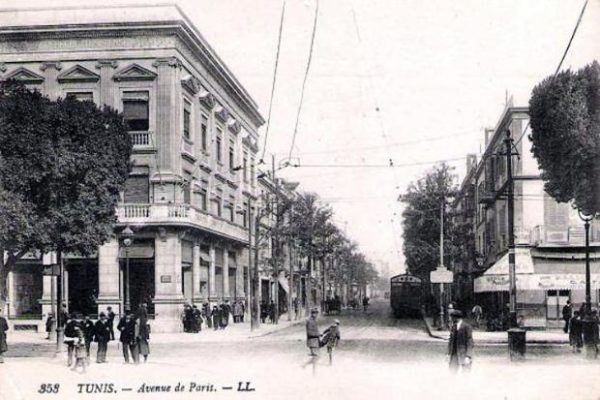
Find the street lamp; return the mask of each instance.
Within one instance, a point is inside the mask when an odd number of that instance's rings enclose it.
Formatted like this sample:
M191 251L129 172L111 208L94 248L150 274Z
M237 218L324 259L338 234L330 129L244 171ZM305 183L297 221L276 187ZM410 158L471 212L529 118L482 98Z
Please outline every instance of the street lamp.
M120 234L123 238L123 244L125 247L126 267L124 283L125 283L125 308L126 310L130 308L130 284L129 280L130 276L129 265L129 249L133 242L134 233L128 225L127 225Z

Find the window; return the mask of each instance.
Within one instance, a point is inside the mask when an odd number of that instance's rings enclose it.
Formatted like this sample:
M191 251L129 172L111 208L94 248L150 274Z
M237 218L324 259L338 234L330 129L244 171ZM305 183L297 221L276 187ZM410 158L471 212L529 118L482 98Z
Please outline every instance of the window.
M149 203L149 175L131 175L127 178L125 186L123 199L125 203L141 203L145 204Z
M131 131L149 131L149 91L141 91L139 92L123 92L123 111L124 119Z
M201 190L203 191L197 192L197 204L200 209L204 211L207 211L207 194L205 190Z
M184 138L190 140L191 120L191 105L189 101L185 100L184 99L183 121L183 132Z
M229 205L228 203L229 210L228 208L229 214L229 218L231 222L235 222L235 208L234 206L235 202L235 198L234 196L230 196L229 199Z
M248 156L247 152L244 152L243 161L243 166L242 164L243 170L243 179L246 184L248 181Z
M221 140L222 142L222 130L219 128L217 128L216 145L216 154L217 160L220 164L222 161L222 145Z
M230 171L234 171L235 165L235 156L234 141L232 140L230 140L229 147L229 167Z
M243 222L243 226L246 228L248 225L248 217L247 213L248 207L248 203L246 202L244 202L243 206L244 208L242 214Z
M191 204L191 191L192 177L190 172L188 171L184 171L183 193L183 200L185 204Z
M256 185L255 184L255 162L254 158L251 158L250 163L250 181L252 186Z
M74 100L83 101L88 101L93 102L93 93L91 92L68 92L65 97L76 99Z
M208 119L206 115L202 114L201 119L201 147L203 152L207 152L208 136Z

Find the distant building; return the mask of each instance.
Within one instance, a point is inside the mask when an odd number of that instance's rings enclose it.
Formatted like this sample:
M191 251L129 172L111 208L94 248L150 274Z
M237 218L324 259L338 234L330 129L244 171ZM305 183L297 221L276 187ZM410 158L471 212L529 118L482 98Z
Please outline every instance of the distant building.
M505 139L507 129L515 140L512 157L514 184L514 233L516 249L517 295L518 314L523 315L527 326L538 327L551 327L560 324L562 306L569 300L577 306L584 301L585 290L584 239L583 224L570 204L559 204L545 192L536 160L532 157L531 148L528 108L509 105L503 112L495 128L486 132L485 151L476 168L469 168L455 205L455 212L465 221L473 221L472 234L475 242L474 251L470 256L471 261L455 266L457 289L462 295L469 295L468 282L462 277L472 278L475 301L483 305L487 315L500 314L509 302L508 291L508 236L507 202L505 189L507 177ZM597 307L600 297L600 221L595 220L592 225L591 234L592 302ZM475 195L469 195L472 187Z
M154 6L5 10L0 12L0 78L18 80L52 98L69 96L111 106L122 112L129 125L133 149L133 167L117 210L118 218L115 238L99 248L91 258L69 256L66 263L65 294L69 310L95 314L111 306L117 313L146 301L155 319L153 331L176 331L180 329L180 313L185 302L204 303L245 298L248 286L248 204L256 200L257 130L264 122L253 99L185 15L175 6ZM9 315L39 319L51 309L51 278L42 274L42 257L38 254L25 258L9 276ZM132 246L125 247L120 233L128 225L135 233Z

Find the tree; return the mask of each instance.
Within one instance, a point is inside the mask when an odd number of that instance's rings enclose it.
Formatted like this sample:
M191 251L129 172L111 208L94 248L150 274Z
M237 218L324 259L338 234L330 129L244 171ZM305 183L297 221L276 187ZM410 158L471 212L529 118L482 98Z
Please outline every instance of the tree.
M409 185L406 194L402 195L401 200L407 205L402 213L403 219L403 248L409 273L415 275L428 282L430 272L440 265L439 253L440 235L440 209L448 207L456 193L456 186L453 182L453 178L450 167L444 163L436 166L421 179ZM453 248L456 244L449 240L452 236L452 226L450 218L444 218L445 232L444 248L448 250L447 254L457 253Z
M81 102L71 97L54 101L17 83L8 81L0 85L0 254L7 254L6 258L0 256L0 300L5 301L7 294L6 280L8 273L25 253L36 251L42 252L55 251L59 254L74 252L87 255L93 252L113 234L113 227L116 222L115 208L130 168L131 142L122 116L108 107L99 108L91 102Z
M575 72L569 70L561 72L545 79L534 88L529 104L532 148L532 152L539 164L547 193L559 202L573 201L574 205L585 214L590 215L600 212L600 65L595 62Z

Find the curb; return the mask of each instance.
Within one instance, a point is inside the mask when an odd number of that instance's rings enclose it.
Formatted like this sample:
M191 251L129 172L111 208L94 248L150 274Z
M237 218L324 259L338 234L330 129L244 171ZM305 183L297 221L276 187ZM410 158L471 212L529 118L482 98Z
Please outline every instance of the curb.
M425 316L421 313L421 318L424 324L428 335L432 338L433 338L441 340L448 341L448 339L444 337L434 334L433 331L432 327L429 324Z
M299 324L305 321L295 321L283 327L267 332L247 337L248 339L252 339L264 337L280 331L289 327L291 327Z

